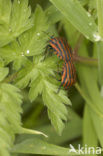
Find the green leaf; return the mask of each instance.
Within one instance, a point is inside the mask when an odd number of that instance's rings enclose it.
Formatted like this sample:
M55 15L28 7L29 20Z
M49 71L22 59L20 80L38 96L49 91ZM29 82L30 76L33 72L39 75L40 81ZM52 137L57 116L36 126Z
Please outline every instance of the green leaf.
M103 0L98 0L100 1L96 0L97 4L97 8L98 22L98 28L100 36L103 38Z
M4 67L4 61L2 57L0 57L0 66L1 68Z
M100 94L100 92L97 81L98 80L97 73L97 69L95 67L87 66L78 66L78 74L81 85L81 95L85 95L83 96L85 99L87 104L88 104L91 116L96 133L99 139L99 141L102 147L103 147L103 140L102 136L103 126L103 99ZM82 47L79 52L82 55L87 56L87 52L86 45L82 43ZM94 46L94 51L93 51L94 56L93 57L95 56L96 50L96 46Z
M93 125L94 129L95 132L98 138L101 145L102 147L103 145L103 138L102 136L103 126L102 122L103 124L103 100L101 96L100 95L100 90L98 86L98 72L97 68L92 66L86 65L84 65L80 63L81 64L77 64L76 68L77 70L78 76L81 86L81 88L78 88L76 83L76 85L75 85L79 92L86 102L87 106L88 104L89 112L90 116L92 121L91 121ZM87 50L88 47L86 46L90 43L88 41L88 43L84 40L81 45L78 52L80 56L87 57L88 57L88 52L90 56L92 51L92 50L90 51ZM69 24L65 27L67 27L68 27L68 29L66 28L66 32L68 32L68 37L70 41L73 40L73 45L75 45L73 37L77 34L74 31L74 28L71 27L69 34L69 30ZM92 58L97 58L97 48L94 44L93 48L93 54ZM74 32L74 35L70 35L69 37L69 35L70 33L73 34L72 33Z
M99 42L96 44L98 56L98 69L99 77L99 81L101 88L101 95L103 98L103 60L102 62L103 58L103 51L102 53L103 49L103 42Z
M0 81L2 81L7 75L9 71L9 69L7 68L0 68Z
M10 156L10 151L9 151L13 144L14 138L14 131L12 131L10 124L9 124L4 115L4 112L2 112L4 111L0 112L0 148L1 146L0 151L0 155L2 156L6 155L4 156Z
M30 81L30 85L29 97L31 101L34 101L37 97L40 93L40 95L42 94L43 101L46 106L47 106L48 110L48 114L51 121L56 130L60 135L64 127L63 119L65 122L67 119L67 115L68 113L66 108L64 104L71 104L70 100L68 99L65 91L61 90L59 94L56 93L59 86L57 81L53 82L54 80L53 78L48 75L53 74L53 70L56 70L57 66L55 62L55 59L57 59L57 57L50 57L44 60L45 61L41 60L44 58L40 57L35 57L33 64L28 65L23 69L20 71L18 76L17 79L16 85L20 88L25 88L28 84Z
M30 138L26 139L20 143L15 145L12 150L13 153L24 153L28 154L26 153L33 154L37 154L52 155L69 155L69 148L64 148L56 145L50 144L46 142L35 137L30 139L28 139ZM70 155L76 155L75 153L71 152Z
M37 76L36 68L32 68L34 67L32 63L33 62L29 62L29 64L24 67L26 68L23 68L23 69L19 71L18 76L17 74L16 85L20 88L25 88L28 84L31 79L35 78L35 76Z
M94 112L92 111L90 111L90 112L93 122L97 136L100 143L103 149L103 134L102 136L103 128L103 117L100 116L96 114L94 116Z
M3 109L5 109L5 116L7 120L11 123L12 126L13 124L13 128L16 132L16 130L19 130L21 123L20 118L20 114L18 114L22 112L21 106L20 106L22 101L21 100L22 97L19 92L20 92L20 90L12 85L4 83L3 84L2 83L0 87L1 91L1 95L2 99L1 100L1 104L4 104Z
M72 0L66 0L62 1L56 0L50 0L57 9L59 9L62 14L66 17L68 21L70 21L77 30L81 32L84 36L92 41L96 41L100 40L100 36L97 33L97 27L94 21L91 16L81 5L77 0L76 1Z
M18 39L19 40L15 40L8 45L5 46L0 48L0 56L5 60L6 64L7 64L13 61L13 68L16 70L20 69L26 62L28 62L27 56L39 55L44 52L47 45L47 43L48 37L46 33L45 33L48 27L47 20L43 11L39 5L36 9L33 19L34 25L31 29L22 34Z
M15 135L15 134L20 132L21 128L21 120L20 113L22 112L21 105L22 100L21 102L22 95L21 97L19 89L9 84L3 83L1 84L0 85L0 148L0 155L3 156L9 156L10 149L12 146L14 141Z
M31 81L31 85L30 83L31 87L33 87L34 89L35 85L38 85L38 83L33 85L38 78L38 77L42 79L40 79L41 81L44 77L45 80L46 76L47 78L49 74L53 74L53 69L57 69L57 65L55 63L55 57L50 57L44 60L45 59L41 56L38 56L34 58L33 62L29 61L28 65L27 63L25 67L26 68L24 68L19 72L17 77L16 84L19 88L24 88L28 85L29 81ZM35 100L35 98L32 99L31 97L31 100ZM41 85L43 85L42 83Z
M16 70L20 69L22 65L23 67L28 61L28 60L24 55L23 50L22 52L22 48L17 41L15 41L11 43L10 44L0 48L0 56L3 58L6 65L11 62L13 62L13 69Z
M12 5L11 0L0 0L0 24L6 24L4 23L9 24L11 12L11 9Z
M45 87L43 91L43 96L42 94L44 103L48 108L48 115L51 121L51 122L55 128L56 130L59 134L60 136L64 128L64 124L62 120L66 121L67 119L67 117L68 113L66 108L64 104L62 103L69 104L70 104L70 102L68 99L68 103L66 103L62 100L61 96L65 93L61 90L60 94L56 94L56 90L52 89L54 88L56 89L55 87L57 86L54 86L50 83L49 82L45 82Z
M40 74L37 74L39 75L35 78L37 79L35 79L31 82L30 87L31 87L29 93L29 97L31 100L32 101L36 99L38 95L42 93L43 87L43 82L42 78Z
M84 146L87 145L89 147L97 147L98 143L98 139L97 138L96 133L92 120L89 109L88 105L86 105L85 108L84 116L83 123L83 142Z
M69 109L69 121L66 123L65 128L62 134L62 136L57 135L57 134L54 129L50 124L41 126L38 130L42 131L43 132L48 135L48 138L47 139L49 143L59 144L60 145L66 142L68 142L72 140L75 140L75 138L78 138L82 136L82 119L71 109ZM46 142L46 139L45 140Z
M2 18L0 20L1 25L0 26L0 47L1 47L7 44L17 37L22 33L27 30L33 26L33 24L31 16L31 11L29 6L28 8L28 0L14 0L13 3L9 0L10 1L4 0L2 1L0 1L1 5L0 4L1 8L1 14Z
M49 41L48 36L46 33L47 30L49 25L48 24L47 19L44 12L40 6L38 5L36 8L35 13L33 17L33 21L34 25L31 29L22 35L19 39L20 43L22 47L22 50L26 56L29 56L38 55L44 52L47 45L47 43L48 39Z
M9 63L14 60L18 58L19 56L19 59L22 54L22 51L21 53L20 47L17 41L15 41L11 43L10 44L0 48L0 55L5 61L5 62Z
M28 61L27 56L39 55L45 51L47 45L48 35L44 32L46 31L48 27L47 20L45 14L41 8L42 7L38 6L35 11L34 17L33 18L34 26L30 29L24 33L16 40L15 40L8 45L5 46L0 48L0 56L4 59L5 63L6 64L7 64L13 61L13 69L17 70L19 69L27 63Z
M93 111L97 112L98 115L102 117L103 117L103 112L101 108L102 108L102 100L103 100L100 94L97 81L97 71L96 67L90 66L84 66L86 65L82 66L78 65L78 69L79 73L78 71L79 78L81 81L82 87L86 96L87 99L89 103L93 110ZM81 49L80 49L79 53L82 55L86 56L88 55L86 47L86 45L82 43ZM95 50L96 47L94 45L94 50ZM94 51L94 56L95 54L95 52L97 51ZM94 98L95 96L96 94L96 98ZM99 102L99 106L98 104ZM95 108L94 106L95 104Z
M10 26L11 32L12 32L14 33L15 31L15 36L18 36L18 32L20 34L25 31L32 27L33 25L31 17L30 19L31 14L31 10L29 6L28 8L28 0L22 0L24 1L20 0L14 0L12 8L12 13L10 22Z
M48 19L48 22L51 24L53 24L61 20L63 17L59 10L57 10L52 4L51 6L47 8L45 12Z

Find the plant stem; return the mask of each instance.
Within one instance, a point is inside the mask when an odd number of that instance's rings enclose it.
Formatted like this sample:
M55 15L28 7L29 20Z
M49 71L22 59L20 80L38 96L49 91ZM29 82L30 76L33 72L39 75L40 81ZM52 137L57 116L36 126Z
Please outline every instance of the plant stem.
M103 38L103 0L97 0L97 8L98 22L98 30L101 37Z
M98 66L98 60L96 59L91 58L87 57L83 57L78 55L78 51L80 47L80 46L82 43L83 39L84 39L82 35L80 35L78 39L75 47L73 51L73 60L76 62L85 64L94 66Z
M75 55L73 55L73 59L76 63L77 62L89 65L98 66L98 59L94 59L86 57L79 56Z

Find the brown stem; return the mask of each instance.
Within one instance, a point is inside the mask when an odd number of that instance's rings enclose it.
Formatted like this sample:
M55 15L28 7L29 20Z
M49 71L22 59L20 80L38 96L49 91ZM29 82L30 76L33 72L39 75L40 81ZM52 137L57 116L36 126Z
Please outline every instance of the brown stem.
M81 44L83 40L83 36L81 34L78 39L75 47L73 53L73 58L74 62L82 63L85 64L98 66L98 59L94 59L86 57L78 56L78 49L79 49Z
M77 62L85 64L98 66L98 59L94 59L80 56L74 55L73 54L73 59L76 63Z

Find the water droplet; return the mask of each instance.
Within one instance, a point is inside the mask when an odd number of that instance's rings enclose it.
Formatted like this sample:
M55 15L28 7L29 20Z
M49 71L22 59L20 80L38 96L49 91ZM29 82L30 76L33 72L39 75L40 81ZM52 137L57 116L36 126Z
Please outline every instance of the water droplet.
M91 15L88 11L87 14L89 18Z
M21 56L24 56L24 53L22 51Z
M20 0L18 0L18 4L20 4Z
M37 33L37 36L40 36L40 33Z
M29 54L29 52L31 51L27 50L27 54Z
M97 33L94 33L93 36L95 41L100 41L101 40L101 36Z
M90 21L89 25L91 26L92 24Z

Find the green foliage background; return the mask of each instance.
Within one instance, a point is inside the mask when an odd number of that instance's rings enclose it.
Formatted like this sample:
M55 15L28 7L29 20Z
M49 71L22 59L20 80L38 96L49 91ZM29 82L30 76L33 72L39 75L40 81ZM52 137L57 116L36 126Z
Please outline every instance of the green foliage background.
M85 145L92 147L96 147L98 146L103 147L103 60L103 0L34 0L0 0L0 156L9 156L13 155L17 156L22 155L38 154L43 155L77 155L77 153L69 153L69 144L72 144L76 148L78 148L78 144ZM62 36L66 38L73 49L74 49L80 35L84 36L78 52L80 56L93 58L97 58L98 60L95 65L93 62L84 64L80 63L75 64L77 72L77 82L74 87L67 91L62 88L58 94L56 93L60 83L52 77L55 76L55 71L58 71L58 58L55 56L49 56L45 58L45 52L51 35L58 36Z

